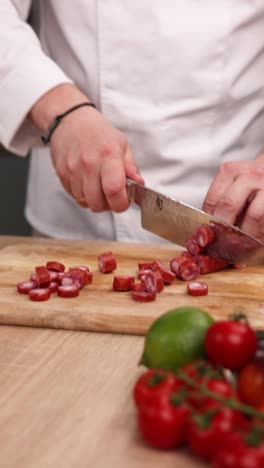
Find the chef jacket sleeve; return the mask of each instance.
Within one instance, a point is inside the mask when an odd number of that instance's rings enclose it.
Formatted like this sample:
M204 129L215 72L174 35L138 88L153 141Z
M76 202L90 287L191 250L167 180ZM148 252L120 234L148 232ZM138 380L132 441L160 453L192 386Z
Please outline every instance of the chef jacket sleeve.
M36 101L44 94L59 84L72 82L56 64L43 53L39 40L33 30L27 23L22 12L9 0L0 0L0 16L1 20L0 35L0 143L9 150L21 156L25 156L34 145L41 144L40 135L38 131L31 123L27 117L29 111Z

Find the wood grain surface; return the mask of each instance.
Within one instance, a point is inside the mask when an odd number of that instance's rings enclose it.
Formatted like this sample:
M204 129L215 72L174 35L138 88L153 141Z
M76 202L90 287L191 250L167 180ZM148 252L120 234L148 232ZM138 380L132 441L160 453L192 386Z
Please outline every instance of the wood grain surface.
M129 292L122 293L112 291L113 273L104 275L99 273L97 259L99 254L110 250L116 255L118 267L115 274L136 274L138 261L159 260L168 265L171 258L179 253L180 248L169 245L146 245L96 241L64 241L41 239L2 237L0 241L0 324L17 325L75 330L84 330L144 335L153 321L160 315L171 308L186 305L200 307L208 311L216 318L225 317L232 312L242 312L247 314L252 325L257 328L263 328L264 320L264 266L249 266L243 269L231 269L199 277L208 283L209 295L202 297L192 297L186 294L186 283L179 280L168 286L158 295L156 301L144 304L133 301ZM65 263L66 267L83 264L88 265L94 274L93 284L85 287L77 298L63 299L54 294L48 302L31 302L27 296L16 293L16 282L28 279L36 266L45 264L49 260L57 260Z
M206 468L204 464L196 460L189 454L183 451L161 452L147 447L140 438L136 430L135 412L132 402L131 393L136 377L144 370L137 367L137 362L143 346L143 337L99 333L89 333L1 326L0 331L0 462L1 468L185 468Z

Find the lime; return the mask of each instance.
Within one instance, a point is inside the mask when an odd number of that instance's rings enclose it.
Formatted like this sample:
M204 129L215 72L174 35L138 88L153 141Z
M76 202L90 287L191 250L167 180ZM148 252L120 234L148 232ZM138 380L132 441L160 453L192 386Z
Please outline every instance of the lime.
M174 370L175 369L204 356L204 339L207 330L214 320L207 311L197 308L184 306L170 310L158 317L151 326L146 335L145 339L144 348L140 363L149 368L158 368Z

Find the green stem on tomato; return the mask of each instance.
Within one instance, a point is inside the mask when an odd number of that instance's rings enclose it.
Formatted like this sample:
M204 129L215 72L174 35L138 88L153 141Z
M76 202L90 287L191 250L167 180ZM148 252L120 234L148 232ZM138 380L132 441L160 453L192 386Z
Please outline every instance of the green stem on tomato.
M210 390L203 385L198 384L195 380L186 375L187 374L179 369L175 371L176 375L187 384L200 391L204 395L212 398L220 402L224 403L224 405L236 410L240 411L246 415L255 417L259 419L264 420L264 412L259 411L251 406L241 403L237 401L233 398L227 398L222 396Z

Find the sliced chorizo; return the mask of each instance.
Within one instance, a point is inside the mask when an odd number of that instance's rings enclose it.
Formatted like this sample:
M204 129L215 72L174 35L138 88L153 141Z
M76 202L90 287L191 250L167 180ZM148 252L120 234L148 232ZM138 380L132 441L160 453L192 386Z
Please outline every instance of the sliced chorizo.
M49 286L49 285L51 282L51 278L49 272L45 266L36 266L35 269L36 281L38 285L40 288Z
M223 270L228 268L230 264L227 262L223 260L210 257L206 255L201 255L201 254L195 256L195 261L200 268L200 273L202 274L206 274L215 272Z
M52 270L58 272L62 272L62 274L65 270L65 265L57 261L49 261L46 263L46 267L48 270Z
M159 272L161 275L165 284L172 284L172 283L175 279L175 273L174 273L167 267L159 261L154 261L152 264L152 270L155 271L159 271Z
M112 252L111 251L100 254L98 257L98 263L99 271L102 273L109 273L113 271L117 268L117 264L116 259Z
M37 285L36 281L30 280L25 280L27 281L22 281L18 283L17 284L17 291L21 294L28 294L31 289L37 288Z
M194 261L187 259L186 260L181 263L180 263L177 276L184 281L189 281L194 279L198 277L200 273L200 268Z
M187 292L189 295L196 296L200 296L207 295L208 293L208 286L206 283L197 281L195 281L187 284Z
M34 288L36 289L31 289L28 294L30 299L30 300L39 302L48 300L50 298L51 294L50 290L47 288Z
M203 225L199 226L195 232L194 237L198 245L202 248L204 248L211 244L214 240L215 236L214 232L210 226L206 224L201 224Z
M192 235L188 237L185 244L187 251L193 256L197 255L198 254L202 251L202 249L198 244L194 236Z
M112 287L114 291L130 291L132 287L135 282L135 277L131 275L115 275L113 279L113 283Z
M65 298L70 298L79 296L80 289L76 283L71 284L58 286L57 291L58 296Z
M143 283L147 292L156 293L160 293L164 288L164 283L163 278L159 271L151 271L145 274L144 278Z
M154 293L149 292L145 291L134 291L136 290L132 291L132 299L139 302L150 302L155 300L156 298L156 294Z

